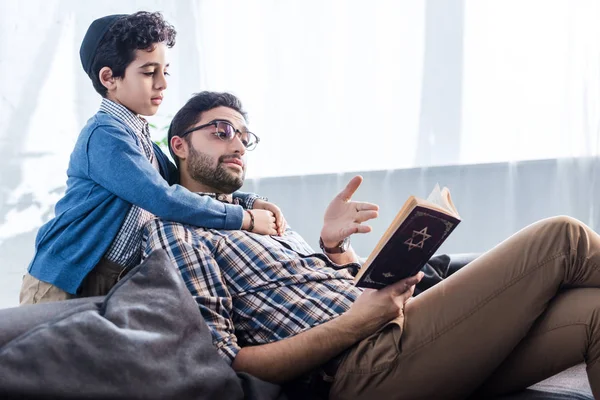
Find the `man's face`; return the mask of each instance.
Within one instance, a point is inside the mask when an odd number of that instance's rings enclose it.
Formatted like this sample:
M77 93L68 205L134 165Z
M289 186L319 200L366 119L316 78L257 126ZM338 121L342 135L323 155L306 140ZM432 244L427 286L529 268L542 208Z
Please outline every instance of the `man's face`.
M152 51L148 51L143 49L135 51L136 58L127 66L124 76L116 79L116 88L108 93L107 97L111 100L123 105L133 112L137 114L148 116L155 115L163 99L163 91L167 88L168 64L166 60L167 46L163 43L158 43L153 46Z
M212 188L217 192L229 194L239 189L244 184L246 166L245 148L238 135L231 141L225 141L213 134L217 130L213 125L196 131L189 134L189 148L187 161L187 172L191 178L202 184ZM227 121L237 129L243 132L247 130L246 123L242 115L235 110L225 107L218 107L204 112L200 121L191 128L203 125L216 120Z

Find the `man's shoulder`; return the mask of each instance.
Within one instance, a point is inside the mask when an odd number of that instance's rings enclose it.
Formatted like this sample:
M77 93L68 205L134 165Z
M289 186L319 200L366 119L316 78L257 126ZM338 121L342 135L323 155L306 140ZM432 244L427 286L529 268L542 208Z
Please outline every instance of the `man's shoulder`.
M144 226L143 230L145 238L153 236L164 237L166 242L174 238L178 238L185 241L208 242L212 242L220 240L225 235L218 230L204 228L178 222L160 219L156 217L147 222Z
M143 228L144 234L152 234L158 231L163 231L169 233L177 231L192 232L191 226L187 225L177 222L165 220L156 217L146 222Z

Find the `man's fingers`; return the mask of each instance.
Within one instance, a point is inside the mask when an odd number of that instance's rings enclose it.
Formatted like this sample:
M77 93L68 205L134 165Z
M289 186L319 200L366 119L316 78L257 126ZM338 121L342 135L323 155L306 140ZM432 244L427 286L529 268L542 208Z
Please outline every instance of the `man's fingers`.
M355 222L361 223L378 217L378 211L370 210L368 211L362 211L358 212L355 218Z
M363 179L362 176L357 175L351 179L347 185L338 195L338 197L342 199L344 201L349 201L362 182Z
M379 210L379 206L377 204L365 202L355 202L355 207L358 212L363 211L367 211L372 210L377 211Z
M356 233L361 233L363 234L371 232L372 228L370 226L366 225L358 225L356 231Z
M407 300L413 296L415 289L415 285L412 285L409 289L400 295L400 296L405 303L406 303Z
M354 223L342 230L341 235L344 238L352 235L358 233L362 233L362 234L371 232L372 228L370 226L366 225L362 225L358 223Z
M424 275L420 270L416 275L406 278L395 283L391 285L386 288L390 291L396 296L398 296L406 292L420 281Z

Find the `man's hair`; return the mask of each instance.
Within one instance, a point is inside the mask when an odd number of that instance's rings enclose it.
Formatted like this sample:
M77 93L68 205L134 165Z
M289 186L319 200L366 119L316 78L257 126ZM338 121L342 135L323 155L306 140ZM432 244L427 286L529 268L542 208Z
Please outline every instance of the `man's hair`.
M160 12L149 12L141 11L119 19L112 25L99 44L92 65L89 76L95 89L101 96L106 97L107 89L101 82L98 75L103 66L111 68L113 76L117 78L123 77L126 69L135 58L135 50L152 50L155 44L164 42L170 49L175 44L176 32L174 27L164 20Z
M179 160L173 151L170 143L173 136L180 136L187 130L200 121L202 117L202 113L221 106L229 108L234 110L241 114L243 118L247 121L247 114L243 109L241 101L235 95L225 92L216 92L204 91L199 93L194 94L180 110L176 114L171 122L168 133L168 139L169 151L177 166L179 166ZM185 135L184 139L189 144L190 142L189 135Z

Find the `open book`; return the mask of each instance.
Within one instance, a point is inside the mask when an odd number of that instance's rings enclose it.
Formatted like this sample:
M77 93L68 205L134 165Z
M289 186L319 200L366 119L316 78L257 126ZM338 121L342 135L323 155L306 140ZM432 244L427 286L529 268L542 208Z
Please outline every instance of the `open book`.
M402 279L416 274L433 255L454 229L460 222L460 217L451 199L448 188L441 189L437 184L427 200L420 199L413 196L409 197L373 250L355 278L355 285L361 287L379 289Z

